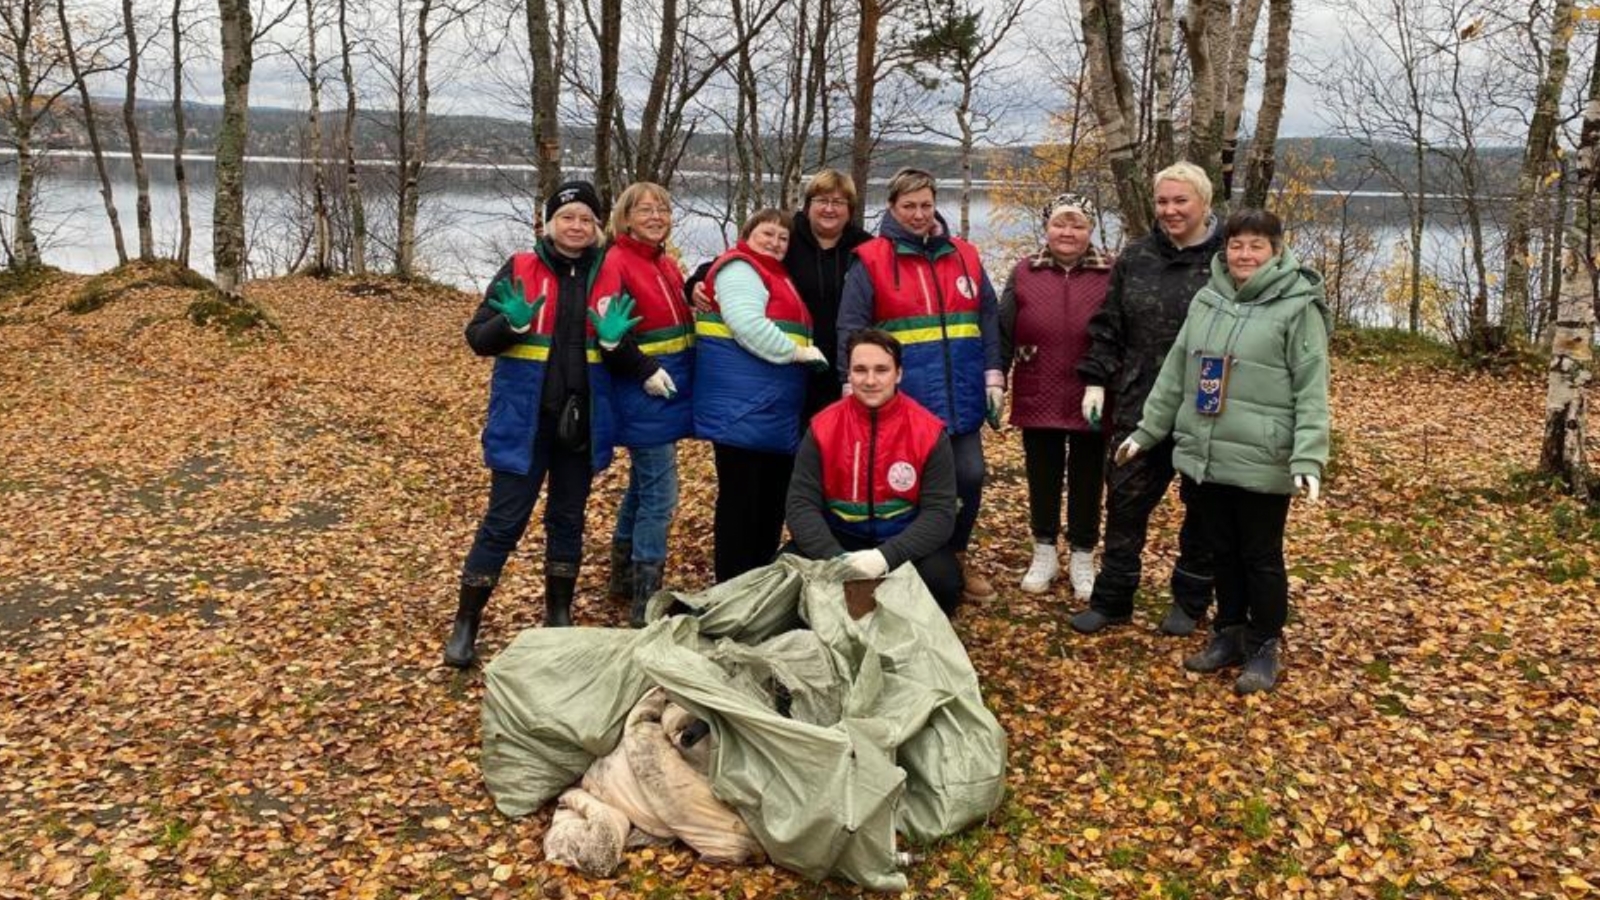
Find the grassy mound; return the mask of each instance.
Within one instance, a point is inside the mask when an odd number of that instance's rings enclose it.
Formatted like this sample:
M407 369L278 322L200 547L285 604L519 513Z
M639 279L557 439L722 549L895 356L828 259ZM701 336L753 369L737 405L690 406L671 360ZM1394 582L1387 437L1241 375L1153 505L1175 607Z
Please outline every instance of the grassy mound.
M65 307L67 312L80 315L99 309L133 291L146 288L162 287L215 292L215 285L207 278L172 260L158 260L152 262L134 261L93 277L69 299Z

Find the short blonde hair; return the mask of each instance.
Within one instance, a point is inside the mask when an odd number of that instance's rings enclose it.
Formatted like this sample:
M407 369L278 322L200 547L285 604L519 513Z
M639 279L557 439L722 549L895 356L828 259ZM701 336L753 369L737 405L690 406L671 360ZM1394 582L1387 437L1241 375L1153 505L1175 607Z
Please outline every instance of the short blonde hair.
M853 214L856 210L859 196L853 179L849 174L830 168L826 168L819 171L812 176L804 192L803 199L807 204L815 197L825 194L836 193L845 197Z
M671 204L670 194L666 188L653 182L637 182L630 185L621 193L613 207L609 222L609 230L612 235L631 234L627 222L635 208L645 199L653 199L670 208Z
M1209 209L1212 203L1213 189L1211 181L1203 169L1189 161L1180 161L1169 166L1156 173L1152 182L1152 188L1159 191L1159 184L1163 181L1174 181L1186 184L1192 187L1204 206Z
M888 204L893 205L901 195L927 189L937 196L937 188L934 176L925 170L908 167L899 170L893 175L888 183Z

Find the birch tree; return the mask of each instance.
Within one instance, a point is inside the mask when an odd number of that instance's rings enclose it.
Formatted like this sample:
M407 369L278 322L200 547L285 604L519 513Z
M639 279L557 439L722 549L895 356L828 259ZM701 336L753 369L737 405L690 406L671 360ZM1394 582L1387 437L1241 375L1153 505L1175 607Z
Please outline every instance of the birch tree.
M1503 280L1503 325L1508 338L1522 341L1528 328L1530 239L1533 208L1541 185L1551 168L1562 89L1566 79L1570 59L1568 48L1573 31L1574 0L1556 0L1552 20L1545 71L1536 96L1505 238L1505 274Z
M309 98L309 155L312 171L312 217L313 221L311 254L303 270L320 275L329 273L331 247L329 210L326 196L323 151L321 103L321 74L317 49L318 32L317 7L315 0L304 0L306 35L306 62L302 72L307 82Z
M105 160L98 122L89 91L85 64L80 61L80 53L86 58L98 57L101 49L111 41L109 29L101 29L82 43L75 45L72 22L67 13L66 0L57 0L56 8L63 46L73 82L77 88L87 138L100 187L100 193L109 224L119 266L129 262L112 186ZM87 21L81 20L86 29L91 27Z
M254 43L253 19L249 0L218 0L222 57L222 73L224 105L215 154L216 181L213 214L213 261L216 285L225 295L237 296L247 275L244 198L244 158L248 133L248 107Z
M122 21L127 53L125 65L125 89L123 107L123 119L127 143L134 172L136 188L136 220L140 260L147 261L154 260L154 244L149 175L144 159L136 114L140 58L142 51L135 24L134 0L121 0Z
M1255 120L1242 203L1246 208L1258 208L1264 205L1273 180L1276 163L1276 142L1285 102L1293 13L1293 0L1269 0L1266 54L1262 96Z
M358 108L358 100L352 60L353 49L348 26L349 0L338 0L337 14L341 61L341 77L345 87L345 108L341 143L344 157L345 179L345 200L350 221L349 267L353 274L364 275L366 271L366 257L367 229L365 208L355 147L355 126Z
M1113 176L1124 233L1130 239L1142 236L1150 230L1153 218L1150 186L1143 171L1143 155L1134 130L1139 117L1133 85L1126 63L1124 21L1120 0L1080 0L1086 58L1092 85L1092 103L1107 149L1108 164Z
M0 112L10 133L6 138L16 154L17 176L10 267L21 272L42 266L35 219L38 167L38 149L35 145L35 129L57 112L60 99L75 86L64 43L56 32L47 0L16 0L0 4Z

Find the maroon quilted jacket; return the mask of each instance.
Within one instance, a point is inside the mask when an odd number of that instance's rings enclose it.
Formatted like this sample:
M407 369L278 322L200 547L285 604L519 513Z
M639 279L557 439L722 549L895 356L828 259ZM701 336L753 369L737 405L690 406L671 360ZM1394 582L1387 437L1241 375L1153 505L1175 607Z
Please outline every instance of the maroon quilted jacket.
M1081 413L1084 386L1075 369L1090 343L1087 324L1105 300L1112 262L1093 248L1077 264L1065 270L1045 252L1020 261L1015 269L1001 299L1002 357L1012 374L1012 424L1026 428L1049 428L1083 432L1092 429Z

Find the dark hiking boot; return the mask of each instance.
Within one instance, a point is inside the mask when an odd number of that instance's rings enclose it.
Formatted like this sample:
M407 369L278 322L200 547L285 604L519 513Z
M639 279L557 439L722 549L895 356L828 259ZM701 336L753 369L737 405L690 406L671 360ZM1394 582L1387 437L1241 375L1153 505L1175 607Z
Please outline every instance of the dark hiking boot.
M1191 615L1181 604L1173 601L1158 628L1160 633L1173 636L1188 636L1194 633L1199 623L1199 618Z
M568 627L572 625L571 610L579 568L576 564L547 561L546 566L545 593L545 627Z
M1236 625L1222 628L1213 632L1207 645L1201 651L1186 657L1183 661L1184 668L1192 672L1207 673L1218 671L1224 668L1241 665L1244 661L1243 638L1244 626Z
M631 542L612 542L610 552L608 598L615 602L630 602L633 595L632 566L631 554L632 550Z
M1112 626L1128 624L1132 619L1131 614L1113 615L1098 609L1091 607L1072 616L1069 620L1070 626L1076 631L1082 634L1094 634Z
M1269 639L1248 655L1244 662L1244 669L1235 683L1235 692L1241 695L1273 691L1282 669L1279 657L1279 639Z
M633 587L633 597L629 623L631 628L642 628L647 624L646 615L648 604L651 598L661 589L664 571L664 562L635 562L632 567Z
M460 669L469 668L477 661L475 646L483 611L494 589L494 581L481 584L470 584L463 582L460 587L458 606L452 630L445 649L444 660L447 665Z

